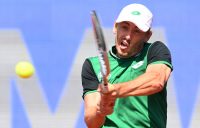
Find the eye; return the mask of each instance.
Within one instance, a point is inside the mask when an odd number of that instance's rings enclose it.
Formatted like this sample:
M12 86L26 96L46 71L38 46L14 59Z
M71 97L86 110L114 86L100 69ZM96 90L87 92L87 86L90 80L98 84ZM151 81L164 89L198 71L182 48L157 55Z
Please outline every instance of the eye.
M139 34L143 32L138 29L134 29L132 33Z
M124 24L119 27L123 30L124 30L124 31L129 29L129 26L125 24Z

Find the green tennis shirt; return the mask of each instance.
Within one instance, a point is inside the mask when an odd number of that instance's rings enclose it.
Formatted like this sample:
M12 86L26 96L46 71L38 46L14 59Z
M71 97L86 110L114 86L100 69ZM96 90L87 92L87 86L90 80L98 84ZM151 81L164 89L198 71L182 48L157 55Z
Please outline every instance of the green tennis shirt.
M144 96L131 96L123 98L117 98L114 108L114 112L106 117L106 121L102 127L105 128L162 128L166 128L167 112L167 98L166 85L161 92L152 95ZM149 43L145 43L144 47L141 53L133 57L124 59L116 57L116 50L114 46L109 52L108 55L110 66L111 72L108 78L110 84L126 82L132 80L145 73L148 64L161 63L168 65L172 69L171 61L171 57L169 51L165 45L160 42L156 42L152 44ZM93 72L98 80L99 84L102 80L102 76L100 71L100 67L98 57L89 57L88 60L91 66ZM87 93L91 93L95 91L95 89L87 89L86 85L83 81L83 86L85 90L84 95L87 95ZM164 49L160 51L156 51L159 49ZM155 48L151 48L155 44ZM166 57L166 51L168 55ZM82 74L84 78L83 71L82 73Z

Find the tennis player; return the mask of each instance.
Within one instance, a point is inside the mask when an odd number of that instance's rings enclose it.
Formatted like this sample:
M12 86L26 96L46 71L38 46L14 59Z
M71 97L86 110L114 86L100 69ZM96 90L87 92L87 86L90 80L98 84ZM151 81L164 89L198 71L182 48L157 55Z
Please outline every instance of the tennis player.
M123 8L115 22L114 28L115 40L115 44L108 53L109 62L111 71L109 77L107 78L109 82L105 92L102 88L101 82L102 80L102 76L100 72L100 67L98 57L94 57L86 58L82 68L82 76L83 94L85 109L84 107L85 122L88 128L100 128L98 127L109 128L166 128L167 114L167 98L166 100L167 93L166 88L169 77L172 70L171 55L169 49L160 41L147 43L152 34L151 27L153 16L151 11L145 6L141 4L130 4Z

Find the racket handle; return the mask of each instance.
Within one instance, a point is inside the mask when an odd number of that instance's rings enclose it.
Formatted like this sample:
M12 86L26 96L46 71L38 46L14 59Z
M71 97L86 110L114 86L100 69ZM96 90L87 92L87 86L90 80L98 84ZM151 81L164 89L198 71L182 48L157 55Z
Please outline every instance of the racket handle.
M108 88L108 82L106 77L103 77L103 80L101 85L102 93L106 94L108 91L107 86Z
M108 82L107 77L103 77L103 83L101 83L105 86L109 85L108 84Z

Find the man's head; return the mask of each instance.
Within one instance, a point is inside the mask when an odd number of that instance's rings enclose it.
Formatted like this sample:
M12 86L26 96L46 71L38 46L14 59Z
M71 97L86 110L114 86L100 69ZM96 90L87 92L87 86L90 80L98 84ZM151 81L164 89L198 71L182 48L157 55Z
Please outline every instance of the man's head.
M144 32L148 31L151 27L153 16L151 12L148 8L141 4L132 4L125 6L121 11L116 21L116 23L121 23L119 22L127 21L131 22L137 26L140 30Z
M144 45L144 43L148 41L152 34L150 29L151 27L152 19L153 15L152 14L144 5L138 4L131 4L123 8L118 17L115 23L114 30L115 35L116 33L116 43L117 55L122 58L126 58L135 55L141 51Z

